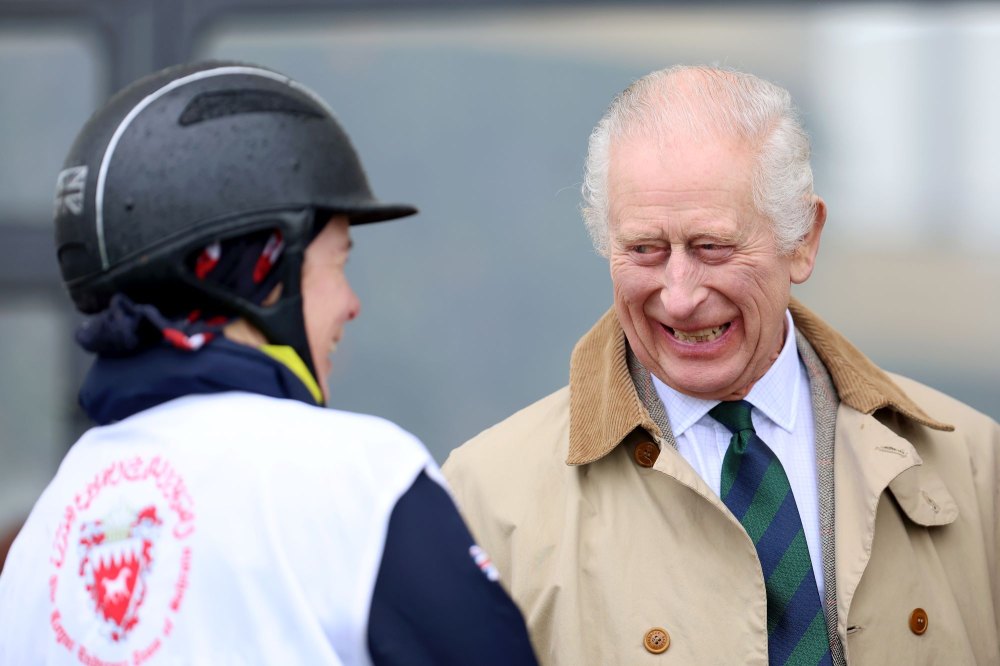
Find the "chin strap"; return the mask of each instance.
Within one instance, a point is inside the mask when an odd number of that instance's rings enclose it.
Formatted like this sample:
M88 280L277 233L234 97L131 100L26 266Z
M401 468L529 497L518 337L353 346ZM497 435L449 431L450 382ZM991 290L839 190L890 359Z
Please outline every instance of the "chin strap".
M299 356L314 384L319 384L305 326L301 288L301 276L306 248L318 233L316 212L311 209L295 211L276 211L261 214L249 222L253 224L254 230L204 247L189 266L178 267L181 274L174 276L187 285L205 305L205 311L220 310L228 315L241 317L258 329L271 344L288 346ZM265 305L266 300L280 284L280 293L276 301Z
M285 221L294 226L295 232L287 234L282 255L275 271L281 285L281 292L276 302L267 306L255 303L246 303L242 313L250 323L256 326L272 344L290 346L298 355L311 376L318 381L306 330L301 289L302 270L306 248L316 235L314 224L315 214L310 209Z

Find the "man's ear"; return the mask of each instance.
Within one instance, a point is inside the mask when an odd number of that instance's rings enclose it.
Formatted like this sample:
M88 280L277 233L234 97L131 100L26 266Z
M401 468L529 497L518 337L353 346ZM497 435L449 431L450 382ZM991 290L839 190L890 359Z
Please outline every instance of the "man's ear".
M792 254L790 272L791 282L795 284L801 284L809 278L814 268L816 258L820 244L820 238L825 224L827 213L826 205L822 198L817 195L812 195L814 215L811 227Z

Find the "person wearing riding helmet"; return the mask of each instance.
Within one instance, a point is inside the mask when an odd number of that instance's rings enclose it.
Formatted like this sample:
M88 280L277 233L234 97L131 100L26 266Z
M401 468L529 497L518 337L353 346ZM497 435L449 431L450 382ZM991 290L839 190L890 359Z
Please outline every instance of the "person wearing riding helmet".
M66 663L343 664L536 664L522 618L497 581L496 570L462 522L433 460L420 441L391 422L372 416L326 409L329 354L361 307L344 274L352 226L413 215L415 207L382 203L373 196L355 149L325 103L312 91L272 69L234 62L206 62L169 68L140 80L118 93L84 125L57 180L55 221L57 252L63 279L77 309L90 316L77 331L77 341L97 357L80 390L80 405L97 424L72 447L15 541L0 580L0 664Z

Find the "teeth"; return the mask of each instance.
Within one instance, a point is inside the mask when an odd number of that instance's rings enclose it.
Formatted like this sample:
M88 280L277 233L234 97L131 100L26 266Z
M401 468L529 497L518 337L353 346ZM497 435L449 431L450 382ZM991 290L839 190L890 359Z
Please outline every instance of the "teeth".
M731 325L727 323L720 326L716 327L687 332L684 332L677 329L670 329L674 337L680 341L685 342L709 342L716 339Z
M329 354L331 354L335 353L338 343L337 339L331 342L329 349Z

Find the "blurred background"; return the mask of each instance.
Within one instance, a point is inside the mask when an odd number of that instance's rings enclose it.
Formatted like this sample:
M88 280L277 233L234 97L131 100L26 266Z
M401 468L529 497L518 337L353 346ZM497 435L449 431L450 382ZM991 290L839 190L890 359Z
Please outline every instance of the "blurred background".
M796 294L885 368L913 376L1000 419L1000 123L1000 4L912 2L608 3L560 1L258 0L0 0L0 535L23 518L86 422L76 406L76 390L89 361L71 342L77 318L59 282L50 227L55 179L72 139L89 114L117 89L151 70L192 59L232 58L268 65L299 79L329 101L358 148L378 197L419 205L418 218L357 229L348 274L364 305L335 356L332 406L387 416L422 437L438 461L474 434L566 383L572 345L612 303L607 265L592 249L579 215L579 187L588 134L616 93L650 70L678 63L725 64L769 78L792 91L813 139L816 188L828 203L829 216L817 271Z

